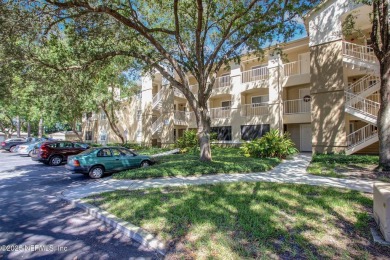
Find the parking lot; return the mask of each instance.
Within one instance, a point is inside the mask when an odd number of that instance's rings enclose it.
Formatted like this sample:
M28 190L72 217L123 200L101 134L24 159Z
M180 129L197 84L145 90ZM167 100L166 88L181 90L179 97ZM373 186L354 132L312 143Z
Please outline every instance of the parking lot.
M48 166L33 161L28 157L22 157L16 154L0 150L0 258L19 259L44 258L53 259L128 259L134 257L156 258L155 253L133 242L127 237L87 215L83 211L73 207L57 196L64 190L103 180L93 180L81 175L70 174L63 165L59 166Z

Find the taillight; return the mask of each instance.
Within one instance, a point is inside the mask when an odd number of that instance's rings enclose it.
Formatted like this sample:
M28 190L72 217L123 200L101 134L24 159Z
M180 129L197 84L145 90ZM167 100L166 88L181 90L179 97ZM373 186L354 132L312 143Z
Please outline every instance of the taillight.
M78 160L74 160L73 162L73 166L78 167L80 166L80 162Z
M1 146L5 146L6 144L7 143L3 142L2 141Z
M42 144L40 148L40 150L46 152L44 151L48 151L48 149L47 145L43 144Z

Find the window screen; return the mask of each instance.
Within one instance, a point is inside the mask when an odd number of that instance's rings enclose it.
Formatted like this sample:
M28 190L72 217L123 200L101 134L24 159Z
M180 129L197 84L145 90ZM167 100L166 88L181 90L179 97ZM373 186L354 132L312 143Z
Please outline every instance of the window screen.
M270 125L268 124L263 124L259 125L242 125L241 128L241 139L247 141L247 140L251 140L262 137L264 134L270 131Z
M224 126L222 127L215 127L211 128L211 132L214 133L216 133L217 137L217 140L222 141L230 141L232 140L232 136L231 132L232 132L231 126Z

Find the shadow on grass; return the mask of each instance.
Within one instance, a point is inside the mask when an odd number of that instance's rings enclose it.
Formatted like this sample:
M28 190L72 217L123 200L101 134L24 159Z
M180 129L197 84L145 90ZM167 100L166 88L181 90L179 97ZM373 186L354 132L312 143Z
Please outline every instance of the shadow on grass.
M193 186L184 188L166 188L131 191L119 191L102 194L89 198L89 202L105 209L125 220L142 227L170 243L171 254L177 257L191 256L195 258L199 257L228 258L279 258L283 259L300 258L361 258L365 256L376 257L390 256L390 251L371 244L369 240L369 226L367 220L362 216L367 213L373 202L368 196L355 191L343 191L332 188L324 188L302 185L262 183L235 183L227 184Z
M199 161L199 155L190 153L167 156L160 158L157 164L151 167L131 170L122 172L113 176L118 179L138 179L164 177L182 176L201 175L224 173L237 173L262 172L270 170L280 163L280 160L275 158L266 158L262 159L258 158L247 158L240 154L239 149L219 149L214 151L213 156L213 161L208 163L202 162Z

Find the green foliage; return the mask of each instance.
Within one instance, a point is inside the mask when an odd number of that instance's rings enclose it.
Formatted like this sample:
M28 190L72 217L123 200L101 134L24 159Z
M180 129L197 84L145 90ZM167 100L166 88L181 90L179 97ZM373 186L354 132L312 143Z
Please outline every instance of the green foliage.
M278 130L273 129L262 137L243 144L241 148L242 151L245 156L249 156L263 158L281 158L279 159L285 158L289 155L297 153L298 151L295 147L295 145L290 138L288 132L281 135Z
M260 172L267 171L279 164L280 160L276 158L263 158L261 159L243 156L238 148L215 148L212 150L213 154L213 161L205 163L200 163L196 151L180 154L159 157L157 164L152 167L142 168L125 171L114 175L114 178L121 179L132 179L155 178L159 177L182 176L201 175L223 173L237 173Z
M197 136L197 132L194 130L186 130L188 131L184 131L183 136L179 138L178 139L176 143L177 147L183 150L194 149L198 147L199 145L198 137Z
M319 162L317 163L330 164L334 164L334 163L347 165L348 164L364 164L373 165L378 164L379 157L375 155L356 155L334 154L315 154L312 159L313 164L314 163Z
M138 144L139 143L123 143L125 144L119 143L108 143L107 146L117 146L124 147L128 149L138 150L144 148L143 146Z

